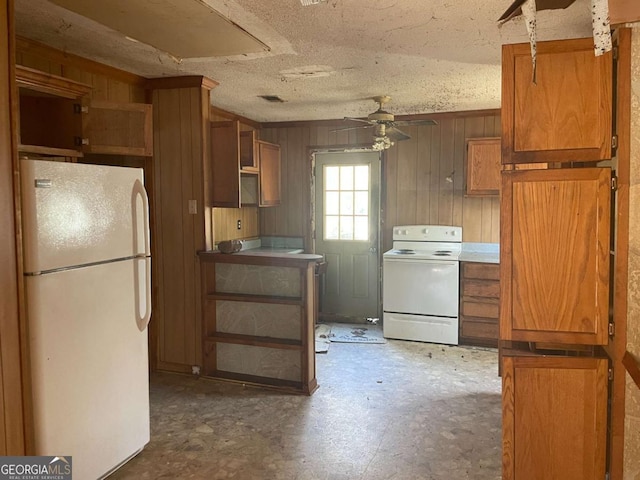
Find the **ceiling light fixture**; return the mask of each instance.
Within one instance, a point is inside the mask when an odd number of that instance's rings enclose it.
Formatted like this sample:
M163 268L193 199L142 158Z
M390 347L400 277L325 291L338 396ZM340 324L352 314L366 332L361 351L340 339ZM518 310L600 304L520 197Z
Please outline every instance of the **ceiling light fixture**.
M327 0L300 0L301 4L304 6L308 6L318 4L322 2Z
M384 136L385 137L374 137L374 142L372 146L373 150L380 151L388 149L395 144L388 137Z

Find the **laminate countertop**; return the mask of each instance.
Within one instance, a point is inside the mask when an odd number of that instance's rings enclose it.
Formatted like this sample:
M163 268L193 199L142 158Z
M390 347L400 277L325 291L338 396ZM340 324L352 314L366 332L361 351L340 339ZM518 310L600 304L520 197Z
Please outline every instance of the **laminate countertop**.
M485 243L463 242L462 245L462 251L459 257L459 262L465 262L488 263L499 264L500 262L499 244L495 243Z

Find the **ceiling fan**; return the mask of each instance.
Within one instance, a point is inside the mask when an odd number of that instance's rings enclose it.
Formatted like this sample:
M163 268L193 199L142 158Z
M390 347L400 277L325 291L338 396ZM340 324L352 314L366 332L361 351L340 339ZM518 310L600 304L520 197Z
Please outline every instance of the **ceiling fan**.
M366 124L361 126L348 127L332 130L333 131L342 131L363 128L373 128L374 142L372 147L376 150L382 150L390 148L395 142L410 139L409 135L397 128L398 126L421 125L436 125L437 123L432 120L407 120L395 121L394 115L388 112L383 109L384 105L391 100L391 96L382 95L371 98L380 106L376 111L368 115L367 119L347 117L343 119Z

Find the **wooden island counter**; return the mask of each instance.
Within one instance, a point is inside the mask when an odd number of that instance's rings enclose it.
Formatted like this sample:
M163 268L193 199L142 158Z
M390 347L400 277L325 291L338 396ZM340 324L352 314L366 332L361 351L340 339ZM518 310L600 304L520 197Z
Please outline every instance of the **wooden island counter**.
M202 274L203 310L203 376L277 388L309 395L317 388L315 365L315 312L317 308L315 293L315 265L323 260L323 256L310 254L293 254L246 250L232 254L224 254L217 251L199 253Z

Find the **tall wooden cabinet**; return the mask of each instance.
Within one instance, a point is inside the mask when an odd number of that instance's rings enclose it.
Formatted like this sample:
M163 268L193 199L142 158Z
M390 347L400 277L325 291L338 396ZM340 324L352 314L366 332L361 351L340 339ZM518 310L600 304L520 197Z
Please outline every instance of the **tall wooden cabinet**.
M612 54L594 57L592 38L538 43L537 83L533 84L529 44L503 46L502 135L500 344L502 351L503 401L503 480L601 480L605 476L607 453L607 405L610 361L601 349L609 340L610 285L611 169L607 167L569 168L611 157L612 119ZM516 170L520 164L553 162L558 169Z
M212 248L209 145L210 90L217 84L205 77L179 77L171 79L166 78L149 81L148 86L153 101L154 121L154 150L152 183L150 193L153 226L152 247L153 317L151 323L151 357L156 359L155 367L164 370L191 373L194 367L202 365L200 318L201 314L200 276L197 252Z

